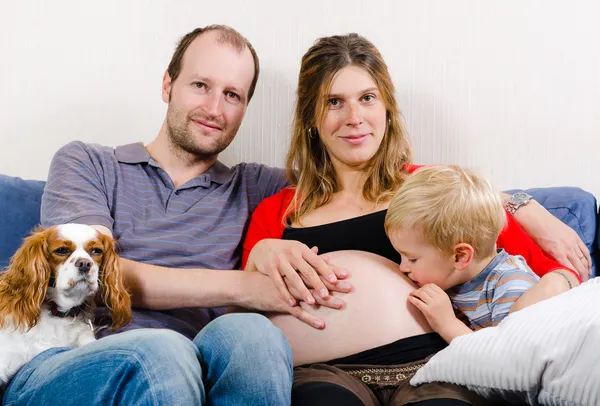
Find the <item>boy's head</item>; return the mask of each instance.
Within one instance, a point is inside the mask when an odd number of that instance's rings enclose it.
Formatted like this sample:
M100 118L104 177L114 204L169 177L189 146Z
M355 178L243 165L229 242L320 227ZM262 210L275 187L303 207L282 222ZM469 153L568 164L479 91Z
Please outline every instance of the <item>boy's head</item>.
M385 229L394 247L402 256L400 270L420 285L434 283L445 289L472 279L463 272L474 259L485 259L495 254L495 244L499 234L504 226L506 218L499 193L493 189L489 181L470 170L466 170L456 166L434 166L419 169L409 176L390 203L385 221Z

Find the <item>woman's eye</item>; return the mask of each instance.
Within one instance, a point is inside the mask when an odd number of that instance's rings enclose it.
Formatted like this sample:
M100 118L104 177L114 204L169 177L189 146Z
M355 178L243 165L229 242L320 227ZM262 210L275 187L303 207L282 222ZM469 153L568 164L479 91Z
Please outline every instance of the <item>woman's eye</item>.
M194 82L193 84L196 88L201 89L206 87L206 85L202 82Z
M96 255L100 255L104 252L101 249L97 248L93 248L90 252L91 254Z
M61 256L69 255L70 254L70 250L68 248L64 247L57 248L59 249L54 250L54 254Z
M330 106L335 107L339 106L340 102L340 100L336 98L332 98L327 101L327 104Z
M363 96L363 101L368 102L370 102L374 100L375 99L374 95L370 94L366 94L368 95Z

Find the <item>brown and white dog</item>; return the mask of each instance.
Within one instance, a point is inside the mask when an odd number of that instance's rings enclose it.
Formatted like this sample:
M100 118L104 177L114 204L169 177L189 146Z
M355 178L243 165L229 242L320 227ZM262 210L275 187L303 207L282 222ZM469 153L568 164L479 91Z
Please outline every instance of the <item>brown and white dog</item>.
M84 345L95 340L93 323L96 293L100 292L101 299L110 310L114 329L122 327L131 320L131 301L122 281L118 257L115 252L113 240L89 226L77 224L66 224L34 231L12 257L9 267L0 277L0 387L4 386L20 368L38 354L51 347L72 347Z

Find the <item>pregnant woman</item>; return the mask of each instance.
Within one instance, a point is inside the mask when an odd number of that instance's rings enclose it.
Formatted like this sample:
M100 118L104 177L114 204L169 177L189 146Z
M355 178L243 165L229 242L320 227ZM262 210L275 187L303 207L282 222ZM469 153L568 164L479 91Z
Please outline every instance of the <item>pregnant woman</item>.
M446 344L407 301L408 294L416 287L397 270L400 258L385 235L383 224L390 199L415 166L411 165L411 152L395 100L394 89L386 64L373 44L356 34L321 38L303 57L300 71L292 138L286 164L293 186L261 202L253 216L244 246L245 270L267 273L293 305L298 298L305 318L313 320L314 328L289 315L271 315L272 322L283 330L292 347L296 366L292 403L296 405L449 405L488 404L465 388L446 384L429 384L414 388L408 383L415 370ZM547 258L509 214L507 227L497 244L508 252L524 256L534 271L544 277L535 288L538 300L568 290L567 278L575 287L578 277L564 266ZM350 277L334 277L331 264L348 271ZM527 209L544 210L534 206Z

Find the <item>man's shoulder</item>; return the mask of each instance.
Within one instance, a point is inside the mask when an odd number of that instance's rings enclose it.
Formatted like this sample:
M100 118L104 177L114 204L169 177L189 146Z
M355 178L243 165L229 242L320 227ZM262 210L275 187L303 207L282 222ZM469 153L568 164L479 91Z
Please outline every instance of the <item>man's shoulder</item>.
M71 141L60 148L55 155L57 157L64 157L83 158L87 157L96 158L101 158L114 157L114 148L93 143L86 143L82 141Z
M292 186L287 186L278 192L262 200L256 210L277 213L283 213L287 208L291 202L294 196L295 192L295 188Z
M250 162L244 162L235 165L231 167L231 170L239 174L244 177L249 178L257 176L255 175L270 174L282 175L285 173L285 169L274 167L268 165Z
M234 172L233 176L234 182L239 183L247 187L251 195L259 199L255 199L253 204L257 205L263 199L276 194L283 188L289 184L284 169L272 167L267 165L254 163L241 163L230 169Z

